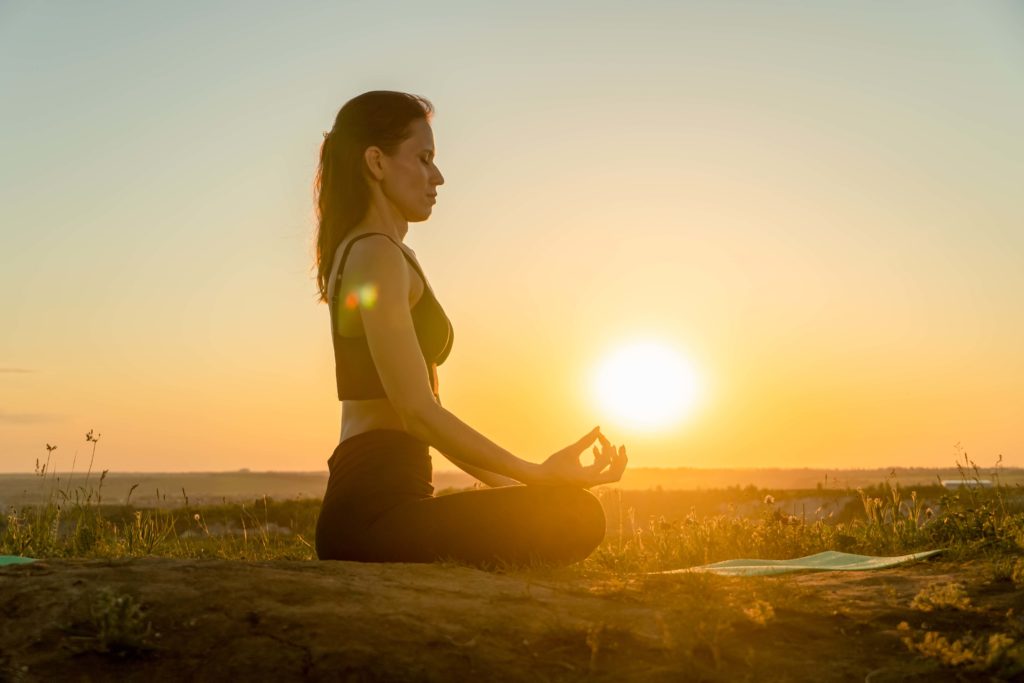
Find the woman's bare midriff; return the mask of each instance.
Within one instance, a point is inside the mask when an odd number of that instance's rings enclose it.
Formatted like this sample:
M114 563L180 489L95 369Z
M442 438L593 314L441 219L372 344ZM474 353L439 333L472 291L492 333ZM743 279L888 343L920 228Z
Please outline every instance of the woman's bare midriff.
M401 419L388 398L378 399L348 399L342 401L341 425L339 443L359 434L378 429L405 430ZM363 332L361 320L358 313L341 308L338 312L337 321L340 333L347 337L361 336ZM410 284L409 300L410 310L425 292L425 284L415 269L407 261L406 266L410 274ZM339 251L353 238L360 234L373 231L352 232L341 244ZM415 260L415 254L406 248L410 256Z
M339 443L356 435L377 429L387 429L404 431L404 427L400 418L388 399L347 400L342 401L341 429Z

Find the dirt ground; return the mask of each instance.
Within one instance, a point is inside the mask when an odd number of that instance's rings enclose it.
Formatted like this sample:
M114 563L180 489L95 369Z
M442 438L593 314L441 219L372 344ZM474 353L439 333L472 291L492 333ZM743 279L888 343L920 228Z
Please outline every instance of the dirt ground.
M268 562L162 559L44 561L0 568L0 681L216 681L239 680L410 681L871 681L998 680L1012 669L988 666L988 672L940 662L941 656L921 654L945 638L955 652L957 639L1021 638L1024 594L994 561L955 562L939 558L874 572L837 572L754 578L727 578L700 574L591 578L567 571L493 573L460 566L274 561ZM960 583L967 591L929 611L910 606L920 594ZM906 643L928 643L912 652Z

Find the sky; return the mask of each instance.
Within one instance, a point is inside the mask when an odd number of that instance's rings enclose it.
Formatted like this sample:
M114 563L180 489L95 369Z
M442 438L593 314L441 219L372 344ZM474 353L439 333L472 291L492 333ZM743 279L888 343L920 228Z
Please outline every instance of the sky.
M598 425L630 454L630 467L947 467L963 452L981 465L1024 466L1024 262L1024 130L1024 8L1012 2L577 2L41 3L4 0L0 13L0 472L30 472L52 444L51 471L83 470L93 448L85 433L100 434L93 471L323 470L339 438L339 415L327 308L316 301L312 183L319 145L344 101L369 89L395 89L427 96L435 106L436 162L446 178L430 221L411 224L407 238L455 328L454 350L439 370L442 405L472 427L519 457L538 463ZM696 380L693 408L658 428L638 427L595 400L594 376L615 352L645 339L673 352L692 367ZM434 450L434 469L454 468Z

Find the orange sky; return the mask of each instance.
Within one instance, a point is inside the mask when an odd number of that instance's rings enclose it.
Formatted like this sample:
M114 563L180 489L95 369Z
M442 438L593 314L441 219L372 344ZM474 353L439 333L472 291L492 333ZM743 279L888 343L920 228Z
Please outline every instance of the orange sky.
M0 16L0 88L7 103L0 113L0 386L0 472L29 471L52 443L58 471L87 456L86 430L102 433L95 467L120 471L322 470L337 440L339 414L326 308L313 302L311 185L318 144L343 100L370 88L393 88L424 94L436 104L437 163L447 178L431 221L411 226L408 238L455 327L455 348L439 371L443 404L475 429L525 459L539 461L600 423L614 442L627 444L633 466L772 467L950 466L958 443L979 463L1023 466L1024 320L1019 312L1024 286L1024 206L1013 195L1024 177L1022 13L993 6L842 8L792 2L785 10L698 2L679 8L644 2L618 7L432 5L396 27L386 7L254 8L242 28L227 10L160 16L140 7L114 17L81 8L14 5ZM601 411L591 385L604 358L640 338L657 341L689 360L702 385L691 415L658 431L640 431ZM435 453L435 469L452 467Z

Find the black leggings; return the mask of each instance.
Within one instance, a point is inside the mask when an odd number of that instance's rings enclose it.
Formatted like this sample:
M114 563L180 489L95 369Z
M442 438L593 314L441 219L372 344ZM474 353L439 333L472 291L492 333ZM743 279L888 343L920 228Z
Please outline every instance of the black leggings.
M605 532L605 517L600 502L589 492L581 488L513 485L433 496L431 461L427 445L404 431L380 429L353 436L338 445L329 461L330 477L316 527L316 549L319 559L383 562L428 562L451 559L481 566L494 566L502 562L519 565L537 563L565 565L584 559L602 542Z

